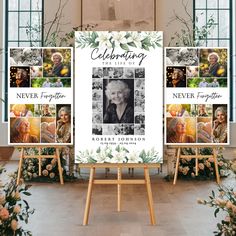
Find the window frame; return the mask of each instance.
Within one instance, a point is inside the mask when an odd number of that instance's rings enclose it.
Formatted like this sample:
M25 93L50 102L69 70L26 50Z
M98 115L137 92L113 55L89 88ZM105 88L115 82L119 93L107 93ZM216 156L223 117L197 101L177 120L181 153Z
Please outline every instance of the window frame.
M218 37L219 35L219 11L222 10L229 10L229 38L219 38L221 37L215 38L206 38L206 45L205 45L207 48L207 41L210 40L217 40L218 44L217 48L218 47L222 47L219 44L220 40L229 40L229 46L228 44L229 52L228 51L229 58L229 70L230 86L229 91L230 89L230 109L229 107L230 113L229 115L230 121L234 121L235 117L234 110L234 106L236 103L234 100L233 87L235 83L234 79L233 78L233 74L234 68L233 70L234 60L235 60L233 56L234 55L233 44L233 31L234 23L230 19L234 19L233 18L234 7L233 0L228 0L229 2L229 7L227 8L213 8L207 7L207 1L209 0L205 0L206 2L206 7L200 7L196 8L196 1L198 1L199 0L194 0L193 3L193 15L194 23L193 27L195 28L196 22L195 24L196 12L197 10L201 10L206 11L206 23L207 21L207 11L211 10L215 10L218 11L217 17L218 21L217 23L218 31ZM217 0L217 3L219 7L219 0Z
M4 108L4 115L3 119L6 123L8 120L8 58L8 54L9 42L17 42L19 47L19 42L28 42L30 43L35 42L40 42L42 47L44 43L44 0L41 0L42 4L42 9L40 10L32 10L32 0L30 0L30 9L28 10L20 10L19 8L20 0L18 0L18 9L16 10L9 10L9 0L4 0L5 6L4 10L5 14L5 30L4 28L5 34L4 41L5 55L3 59L4 59L4 65L5 73L4 84L3 89L4 87L4 101L5 99ZM30 12L30 27L31 25L31 16L32 12L36 12L41 13L41 32L41 40L35 41L31 40L31 36L29 40L19 40L19 28L20 30L19 24L20 12ZM9 18L9 12L18 12L18 40L9 40L8 34ZM27 27L22 27L25 28Z

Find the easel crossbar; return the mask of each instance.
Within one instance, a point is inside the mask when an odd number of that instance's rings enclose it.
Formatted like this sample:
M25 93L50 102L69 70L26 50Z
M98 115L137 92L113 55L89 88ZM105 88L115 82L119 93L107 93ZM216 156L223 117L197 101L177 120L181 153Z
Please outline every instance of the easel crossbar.
M136 184L146 184L146 181L144 180L137 180L134 179L130 180L94 180L93 183L96 184L102 184L106 185L106 184L110 185L109 184L113 185L114 183L114 185L119 184L126 184L128 185L131 184L129 185L133 184L131 185Z

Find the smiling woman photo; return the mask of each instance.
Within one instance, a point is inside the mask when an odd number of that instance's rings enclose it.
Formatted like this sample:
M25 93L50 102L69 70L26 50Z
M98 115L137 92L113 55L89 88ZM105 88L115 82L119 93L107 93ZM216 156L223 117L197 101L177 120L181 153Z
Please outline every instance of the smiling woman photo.
M128 85L127 83L122 80L113 80L107 84L105 93L107 98L109 101L109 103L104 115L103 123L134 123L134 112L133 105L130 98L130 94L131 90Z

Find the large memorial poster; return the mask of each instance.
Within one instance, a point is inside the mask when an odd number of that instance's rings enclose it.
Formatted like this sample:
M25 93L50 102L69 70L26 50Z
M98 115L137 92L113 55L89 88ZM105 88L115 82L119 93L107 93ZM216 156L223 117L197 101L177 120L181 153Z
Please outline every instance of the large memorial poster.
M163 141L162 136L162 107L163 97L162 66L162 32L109 32L76 32L75 57L75 73L76 77L75 88L75 155L86 150L96 151L105 148L114 149L118 146L123 147L129 152L140 152L141 150L150 151L158 153L155 158L148 160L133 159L133 162L160 162L162 158ZM93 162L125 162L125 160L99 159ZM85 158L80 156L76 158L76 162L87 162L89 158L93 159L96 155Z
M8 82L9 122L8 143L12 145L35 145L39 144L48 145L57 144L55 145L69 144L73 144L72 127L71 119L73 112L73 64L72 66L73 53L72 48L35 48L26 47L22 48L9 48L9 78Z
M228 71L229 67L228 48L166 48L165 51L165 143L173 145L178 144L187 144L192 145L196 144L203 145L224 145L229 144L229 84Z

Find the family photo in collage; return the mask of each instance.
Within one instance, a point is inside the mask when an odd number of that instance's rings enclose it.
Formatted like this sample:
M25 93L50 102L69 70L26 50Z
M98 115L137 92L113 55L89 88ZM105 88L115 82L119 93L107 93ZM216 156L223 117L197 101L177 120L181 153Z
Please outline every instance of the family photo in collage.
M71 87L71 49L56 48L58 49L52 48L43 49L31 48L10 48L10 87L22 87L45 88Z
M166 88L170 90L174 88L178 91L183 92L182 88L200 88L209 93L216 91L216 89L227 88L228 84L227 77L227 49L223 48L167 48L165 57L166 73ZM205 104L197 104L195 100L195 104L170 104L166 104L165 112L166 122L166 143L228 143L228 117L227 113L228 109L228 104L210 104L206 102Z
M71 104L10 104L10 142L13 143L71 143Z
M92 118L92 134L97 135L145 135L145 68L116 67L94 67L92 70Z

